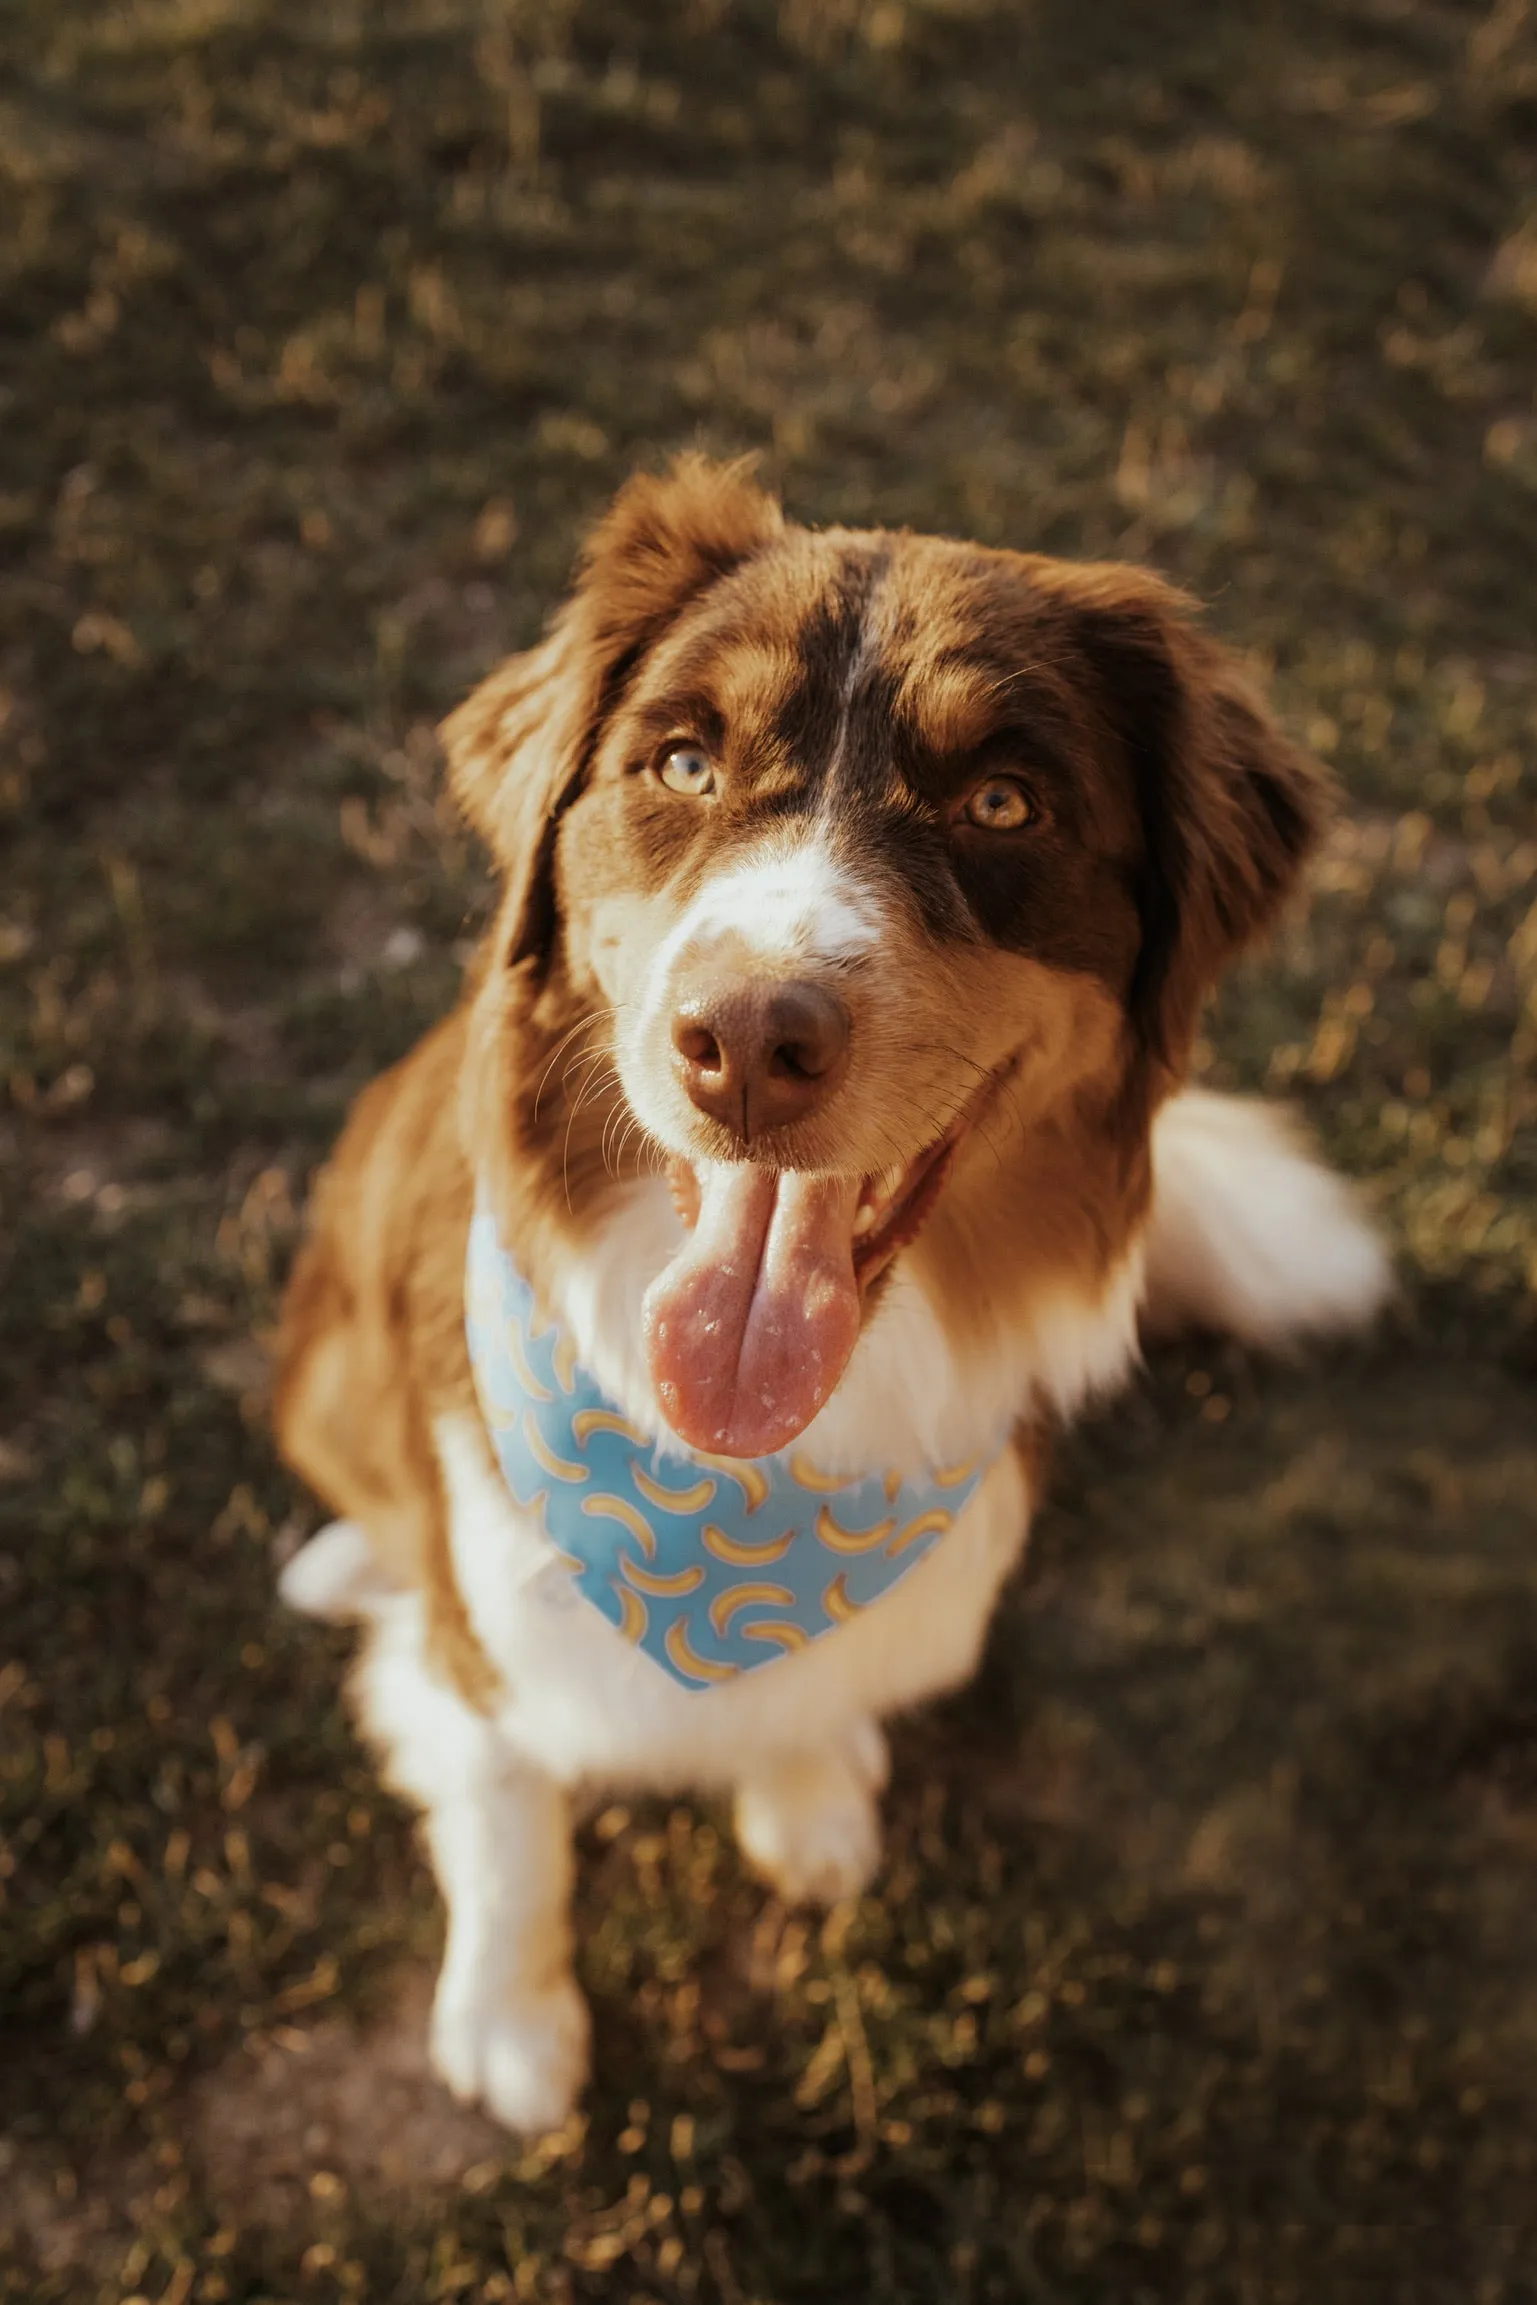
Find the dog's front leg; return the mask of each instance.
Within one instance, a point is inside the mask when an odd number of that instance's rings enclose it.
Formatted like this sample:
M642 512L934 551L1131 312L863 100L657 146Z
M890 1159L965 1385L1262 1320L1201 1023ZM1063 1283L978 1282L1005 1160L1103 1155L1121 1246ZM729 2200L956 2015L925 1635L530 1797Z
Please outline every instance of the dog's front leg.
M878 1800L889 1770L885 1738L874 1720L861 1720L838 1742L821 1749L774 1756L738 1783L735 1807L736 1834L744 1854L786 1901L830 1904L857 1894L869 1883L880 1857L881 1833Z
M569 1904L571 1881L570 1823L565 1796L546 1776L513 1763L444 1791L427 1812L427 1834L448 1911L447 1941L432 2012L432 2054L438 2073L459 2098L479 2101L508 2126L533 2134L558 2125L571 2110L586 2074L589 2028L586 2007L571 1971Z
M571 2110L586 2076L590 2021L571 1969L571 1822L566 1794L551 1778L510 1749L498 1729L435 1674L422 1655L418 1606L405 1603L381 1627L363 1668L360 1691L366 1724L385 1748L390 1779L420 1804L435 1871L447 1906L447 1939L432 2014L432 2061L455 2096L480 2103L508 2126L532 2134L559 2125Z

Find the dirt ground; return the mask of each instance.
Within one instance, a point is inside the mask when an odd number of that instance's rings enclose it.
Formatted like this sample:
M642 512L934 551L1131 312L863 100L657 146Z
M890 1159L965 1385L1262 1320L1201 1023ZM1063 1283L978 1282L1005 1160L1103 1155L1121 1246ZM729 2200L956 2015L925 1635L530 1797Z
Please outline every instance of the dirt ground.
M615 2304L1512 2305L1537 2296L1537 16L1532 0L1099 0L11 0L0 49L0 2296L31 2301L615 2300ZM532 2151L450 2105L424 2071L421 2030L439 1918L405 1815L379 1793L338 1705L346 1642L277 1612L273 1562L311 1523L264 1433L262 1346L308 1176L355 1089L448 1003L486 902L481 863L439 800L433 722L558 597L580 528L627 470L693 440L756 450L802 516L905 523L1168 568L1272 674L1289 723L1336 766L1347 801L1306 917L1222 996L1201 1059L1210 1079L1292 1095L1378 1204L1402 1257L1404 1303L1371 1345L1282 1369L1218 1348L1172 1352L1073 1446L976 1688L900 1730L888 1866L874 1894L827 1924L777 1909L740 1871L720 1814L599 1808L584 1829L579 1918L598 2062L583 2121Z

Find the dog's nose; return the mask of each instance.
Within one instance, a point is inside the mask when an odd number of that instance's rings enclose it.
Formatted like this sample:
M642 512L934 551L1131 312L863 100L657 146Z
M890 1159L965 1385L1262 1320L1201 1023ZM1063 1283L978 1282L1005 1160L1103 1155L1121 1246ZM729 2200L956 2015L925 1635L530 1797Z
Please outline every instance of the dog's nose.
M730 1129L746 1143L767 1132L805 1118L831 1093L846 1069L851 1020L842 1002L823 986L803 981L757 983L750 980L682 996L673 1021L672 1038L684 1087L697 1108Z

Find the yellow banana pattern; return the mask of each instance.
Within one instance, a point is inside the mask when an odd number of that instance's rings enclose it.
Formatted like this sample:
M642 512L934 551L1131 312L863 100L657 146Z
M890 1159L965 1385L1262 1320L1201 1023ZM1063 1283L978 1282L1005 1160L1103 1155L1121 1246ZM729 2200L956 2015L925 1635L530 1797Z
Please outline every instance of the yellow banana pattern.
M679 1491L666 1486L649 1475L638 1460L631 1459L631 1476L638 1492L649 1504L665 1512L684 1514L698 1514L708 1510L715 1497L717 1482L706 1477Z
M888 1558L897 1559L913 1545L928 1537L946 1534L952 1524L953 1515L945 1508L932 1508L912 1519L891 1541L887 1549Z
M791 1476L801 1489L817 1495L839 1495L850 1485L844 1476L833 1476L816 1471L799 1451L789 1453L788 1464Z
M718 1560L737 1567L767 1566L784 1557L794 1543L797 1531L793 1528L787 1529L778 1537L761 1541L746 1541L732 1538L716 1524L705 1522L699 1532L704 1549Z
M667 1629L664 1644L668 1658L678 1675L688 1679L717 1683L734 1678L739 1668L733 1665L718 1663L697 1653L690 1645L688 1621L679 1616Z
M735 1482L742 1492L746 1511L750 1513L756 1512L769 1496L771 1484L760 1463L714 1456L693 1451L695 1461L716 1474Z
M954 1466L934 1470L930 1477L934 1486L943 1490L953 1489L967 1483L975 1483L979 1468L975 1459Z
M861 1604L853 1600L848 1591L847 1570L840 1570L824 1589L822 1603L825 1613L835 1624L849 1623L860 1612Z
M610 1519L618 1523L634 1537L648 1558L655 1557L656 1543L652 1529L646 1517L632 1501L605 1492L583 1498L581 1508L584 1514L596 1518Z
M816 1535L822 1544L838 1554L862 1554L880 1549L897 1525L896 1519L887 1517L868 1530L847 1529L835 1517L829 1505L823 1505L816 1513L814 1525Z
M800 1449L757 1460L728 1459L659 1442L606 1397L578 1358L573 1339L540 1311L483 1205L471 1225L465 1289L466 1332L487 1435L513 1500L538 1526L581 1594L627 1642L686 1689L702 1691L796 1653L862 1615L949 1534L1000 1449L971 1463L909 1476L882 1468L851 1477L822 1470Z
M745 1582L722 1591L710 1602L708 1613L711 1626L719 1638L725 1638L736 1615L744 1608L766 1606L782 1608L794 1606L795 1594L785 1585L768 1582Z
M524 1437L529 1453L537 1465L554 1479L572 1485L584 1482L590 1477L586 1466L557 1457L544 1440L533 1409L524 1412Z
M645 1601L628 1586L617 1585L612 1588L621 1611L617 1628L625 1639L638 1647L643 1641L648 1629L648 1614Z
M583 1450L596 1432L615 1433L638 1447L648 1446L648 1436L628 1419L609 1409L583 1409L575 1413L571 1418L572 1429L579 1445Z
M525 1394L531 1401L542 1405L553 1401L555 1395L535 1374L529 1361L528 1350L523 1337L516 1328L509 1328L507 1336L507 1350L513 1373Z
M569 1395L574 1392L577 1373L577 1359L574 1339L562 1335L555 1345L551 1357L553 1371L562 1392Z
M620 1573L630 1586L647 1595L663 1598L685 1596L697 1590L705 1581L706 1570L697 1562L674 1572L666 1573L654 1572L622 1555L619 1562Z
M787 1655L808 1647L813 1635L796 1622L788 1620L757 1620L742 1627L742 1638L750 1640L771 1643Z

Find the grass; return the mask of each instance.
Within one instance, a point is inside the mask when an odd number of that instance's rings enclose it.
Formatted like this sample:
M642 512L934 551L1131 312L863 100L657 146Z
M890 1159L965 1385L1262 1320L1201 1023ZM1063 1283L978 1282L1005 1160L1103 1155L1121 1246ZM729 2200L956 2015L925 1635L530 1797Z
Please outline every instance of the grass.
M1537 649L1537 16L1519 0L1290 0L1286 8L1003 0L15 0L0 33L0 1077L0 2010L0 2295L36 2300L969 2301L1514 2305L1537 2296L1537 1351ZM1289 721L1336 766L1347 802L1309 913L1218 1002L1202 1061L1210 1079L1289 1092L1375 1197L1402 1253L1406 1305L1375 1346L1286 1370L1213 1349L1160 1356L1136 1396L1075 1443L976 1688L903 1729L879 1891L825 1924L778 1911L740 1873L718 1815L652 1806L599 1812L584 1833L580 1954L599 2042L584 2122L532 2153L448 2106L421 2069L422 1991L440 1924L406 1818L379 1793L337 1705L344 1644L276 1613L272 1558L312 1510L277 1470L263 1426L261 1351L306 1183L355 1089L447 1005L486 901L480 863L439 800L432 723L558 597L580 529L628 469L689 440L757 450L803 516L899 522L1165 566L1270 670Z

